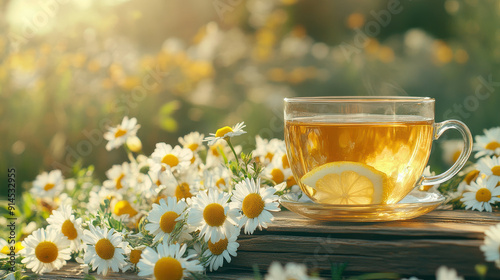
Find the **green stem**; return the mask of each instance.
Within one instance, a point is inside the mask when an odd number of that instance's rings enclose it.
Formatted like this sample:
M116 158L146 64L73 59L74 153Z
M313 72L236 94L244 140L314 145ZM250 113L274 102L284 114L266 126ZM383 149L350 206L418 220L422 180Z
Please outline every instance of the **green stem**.
M224 140L228 141L227 142L233 153L235 157L237 162L238 162L238 166L240 165L239 158L236 153L230 140L230 138L228 138Z
M132 163L137 163L133 155L131 150L128 147L126 143L123 146L131 163L134 162Z

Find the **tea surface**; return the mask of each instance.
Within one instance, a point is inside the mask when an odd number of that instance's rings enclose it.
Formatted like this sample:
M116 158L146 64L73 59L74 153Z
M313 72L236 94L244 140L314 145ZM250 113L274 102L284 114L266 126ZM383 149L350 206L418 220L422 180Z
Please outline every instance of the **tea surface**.
M310 118L298 118L285 122L285 140L287 144L287 152L292 170L302 190L312 199L322 203L315 195L315 190L300 180L306 173L317 167L332 162L356 162L368 165L383 173L388 177L385 183L382 204L396 203L410 192L421 176L429 158L433 137L433 121L414 116L360 115L345 115L338 116L334 115Z

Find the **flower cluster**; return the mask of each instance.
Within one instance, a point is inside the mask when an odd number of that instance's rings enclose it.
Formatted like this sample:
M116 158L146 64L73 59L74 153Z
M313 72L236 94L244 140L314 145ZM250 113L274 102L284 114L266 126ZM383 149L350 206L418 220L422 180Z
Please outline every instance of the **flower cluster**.
M160 279L178 279L218 269L237 255L239 233L252 234L258 229L266 228L274 219L272 212L280 211L278 197L284 194L299 194L299 189L292 176L285 152L284 142L276 139L268 140L256 138L256 150L248 154L241 153L241 147L232 145L231 139L245 133L243 122L232 127L226 126L207 137L197 132L193 132L179 139L179 144L158 143L150 156L143 155L141 142L137 136L139 126L136 119L125 117L119 126L110 128L103 137L109 141L106 150L124 147L129 160L113 166L106 172L107 179L102 182L89 178L90 170L81 169L75 178L64 179L60 170L43 173L36 178L30 192L50 215L42 222L41 226L24 239L20 253L27 268L39 274L59 269L72 257L89 271L96 270L98 274L106 275L110 272L135 271L140 275Z
M471 163L453 180L438 189L447 196L449 202L457 208L461 208L491 212L494 207L499 207L500 197L500 127L496 127L488 130L484 130L484 135L476 135L473 149L475 153L476 162ZM444 160L449 163L453 163L457 160L463 146L463 143L451 140L443 143L443 151Z

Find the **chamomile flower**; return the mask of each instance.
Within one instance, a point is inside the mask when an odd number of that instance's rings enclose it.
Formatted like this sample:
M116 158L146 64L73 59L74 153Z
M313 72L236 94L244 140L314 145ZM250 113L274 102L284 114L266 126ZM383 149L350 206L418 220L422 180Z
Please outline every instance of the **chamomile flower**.
M494 157L496 156L491 157L487 156L480 159L477 163L477 167L480 172L499 181L500 179L500 157Z
M240 245L236 240L240 234L240 230L238 226L233 226L233 230L229 231L227 235L219 241L215 242L208 241L208 249L203 253L203 257L208 258L208 266L211 272L212 271L216 270L224 264L224 258L228 264L231 262L231 256L236 257L238 248Z
M183 137L179 137L178 140L181 145L185 148L186 148L190 149L193 153L198 151L204 148L203 144L204 134L200 134L199 132L191 132Z
M459 173L460 176L464 176L463 181L464 183L465 181L466 185L470 185L470 183L474 181L482 175L484 176L486 175L482 174L481 173L478 169L478 168L477 164L472 164L472 165L467 168L468 169L463 170L463 173Z
M231 256L236 257L237 255L236 251L239 245L236 241L239 234L239 228L233 225L233 229L223 238L216 242L208 241L208 249L203 253L203 257L208 258L208 262L210 271L216 270L224 265L224 258L228 264L231 260Z
M439 193L438 189L440 185L441 184L437 184L435 185L421 185L419 188L419 190L431 192ZM434 172L430 170L430 166L426 166L426 167L423 172L422 176L426 177L435 176L435 172Z
M157 246L157 251L147 246L142 253L141 259L137 265L139 269L138 276L150 276L154 279L183 279L189 275L189 273L200 273L205 270L198 260L193 260L194 255L183 257L186 250L186 243L181 247L178 243L170 245L165 242L163 242Z
M224 156L230 161L235 159L230 147L229 146L226 141L222 140L217 140L213 145L209 146L207 153L206 164L207 167L216 167L224 164ZM235 151L237 155L240 153L242 149L241 146L238 145L233 147Z
M6 240L2 238L0 238L0 258L6 258L10 252L10 246Z
M488 130L485 129L484 132L485 135L477 135L475 138L475 142L473 148L473 150L477 152L475 156L477 158L481 157L485 155L495 155L500 156L500 127L495 127L497 128L492 128Z
M459 276L458 275L456 270L451 268L447 268L446 266L440 266L436 272L436 280L464 280L464 278Z
M46 219L49 224L48 228L53 228L61 233L69 239L70 243L70 247L72 252L76 252L80 250L81 246L82 246L81 239L83 235L82 220L81 218L75 219L75 215L72 215L72 210L71 205L67 204L63 204L58 209L53 211L51 215Z
M190 210L188 216L187 223L200 230L200 234L204 239L206 241L216 242L225 237L235 224L237 226L237 219L239 215L238 209L231 206L228 202L230 194L222 193L215 189L209 189L208 194L204 191L199 192L195 198L193 198Z
M11 252L11 247L14 247L14 253L18 254L17 253L24 248L21 243L22 242L17 242L13 245L8 243L5 239L1 238L0 239L0 259L5 258L9 257L8 256Z
M129 119L126 115L120 124L116 127L112 127L103 135L105 139L109 141L106 146L106 150L110 151L111 150L119 147L126 142L128 138L136 136L137 131L141 127L137 123L137 119L133 118Z
M284 155L286 151L286 147L284 141L276 138L270 139L271 140L261 138L260 136L256 136L256 149L251 154L260 162L265 165L269 164L273 160L276 153ZM284 164L285 168L289 167L287 158ZM286 159L286 154L285 157Z
M153 159L154 163L152 170L154 171L163 170L168 170L172 171L179 170L186 168L191 164L191 160L193 157L193 152L189 149L178 146L172 147L171 145L164 143L157 143L155 151L152 153L151 158Z
M22 242L23 249L19 253L25 257L22 261L27 267L37 274L41 274L59 269L66 264L66 260L70 260L71 256L70 241L60 232L52 228L48 228L47 230L41 228L35 231Z
M112 212L115 215L119 217L121 216L128 215L129 219L135 217L139 212L135 209L138 209L138 206L134 205L134 204L127 200L112 200L111 206Z
M124 196L120 193L114 190L112 190L98 186L94 186L90 192L89 193L89 201L87 205L87 208L90 213L96 214L97 212L104 203L106 199L110 201L113 200L122 200Z
M267 165L263 172L263 175L269 178L277 184L282 184L280 183L286 182L287 188L291 188L292 186L297 185L297 183L289 166L287 157L285 153L276 153L276 156L273 157L273 159L269 165Z
M31 192L35 197L42 198L48 197L49 198L53 198L60 194L64 187L64 183L62 174L60 170L53 170L48 173L44 172L38 175L33 183L33 187L31 188Z
M496 266L500 268L500 231L500 223L492 227L485 231L485 240L484 244L480 246L481 251L484 253L486 261L495 262Z
M239 220L239 226L245 226L245 233L253 233L256 228L262 229L263 228L267 228L267 226L274 218L272 214L268 211L280 211L278 201L278 196L273 194L277 191L272 187L260 187L260 179L255 180L246 178L245 180L235 185L232 198L233 202L231 204L236 208L241 209L243 214Z
M461 200L465 205L467 209L471 209L481 211L486 210L484 211L492 212L492 208L491 205L500 200L498 196L500 193L500 187L497 187L498 180L491 178L486 179L488 180L483 180L483 178L478 178L475 182L471 182L470 186L466 186L466 191L465 191Z
M127 264L124 255L129 253L128 242L122 242L123 238L121 234L111 229L95 227L90 222L89 226L89 230L84 230L83 240L87 244L84 257L84 262L91 265L93 269L97 269L98 274L106 275L110 269L114 272L118 272L121 268L123 271Z
M184 199L189 199L196 195L200 187L200 182L201 178L197 172L186 172L181 174L178 178L173 180L169 180L166 184L165 194L175 197L179 200Z
M184 219L187 204L182 200L177 201L176 197L169 197L166 199L160 199L159 204L153 204L152 209L148 215L148 219L149 223L145 225L145 229L149 231L154 237L153 242L157 242L163 238L166 242L170 236L177 224L180 220Z
M123 164L119 165L113 165L111 169L106 172L106 176L108 177L108 180L104 181L103 184L104 187L118 191L125 190L130 187L131 183L131 179L135 176L133 176L131 167L128 162L124 162Z
M141 258L143 250L145 249L145 246L140 246L130 250L130 254L128 256L128 260L131 264L136 265L138 264Z
M443 161L449 165L453 165L458 159L463 149L464 144L462 140L446 140L441 143L441 147L443 151L442 155Z
M204 180L203 181L205 189L213 188L217 188L219 190L230 193L232 192L232 186L231 182L232 182L230 170L221 165L222 166L217 166L213 168L204 170L203 175Z
M278 262L274 262L269 266L268 273L265 277L265 280L293 280L291 279L302 280L315 279L308 276L307 274L307 270L306 266L302 264L292 263L287 263L284 267Z
M215 134L211 133L210 132L210 136L205 138L204 141L208 142L209 147L210 146L214 145L217 141L222 139L227 140L228 140L233 137L241 135L246 133L247 132L242 129L246 127L243 122L241 122L232 127L226 126L218 129Z

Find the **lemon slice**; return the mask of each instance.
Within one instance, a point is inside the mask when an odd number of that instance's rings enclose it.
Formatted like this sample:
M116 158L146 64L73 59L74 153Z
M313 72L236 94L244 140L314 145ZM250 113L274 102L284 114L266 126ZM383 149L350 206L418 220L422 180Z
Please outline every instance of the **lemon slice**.
M387 176L383 173L372 167L362 163L343 161L338 162L333 162L322 165L305 174L301 179L302 183L314 189L315 191L314 198L320 203L349 205L362 204L378 204L382 203L384 195L384 186L387 185Z

